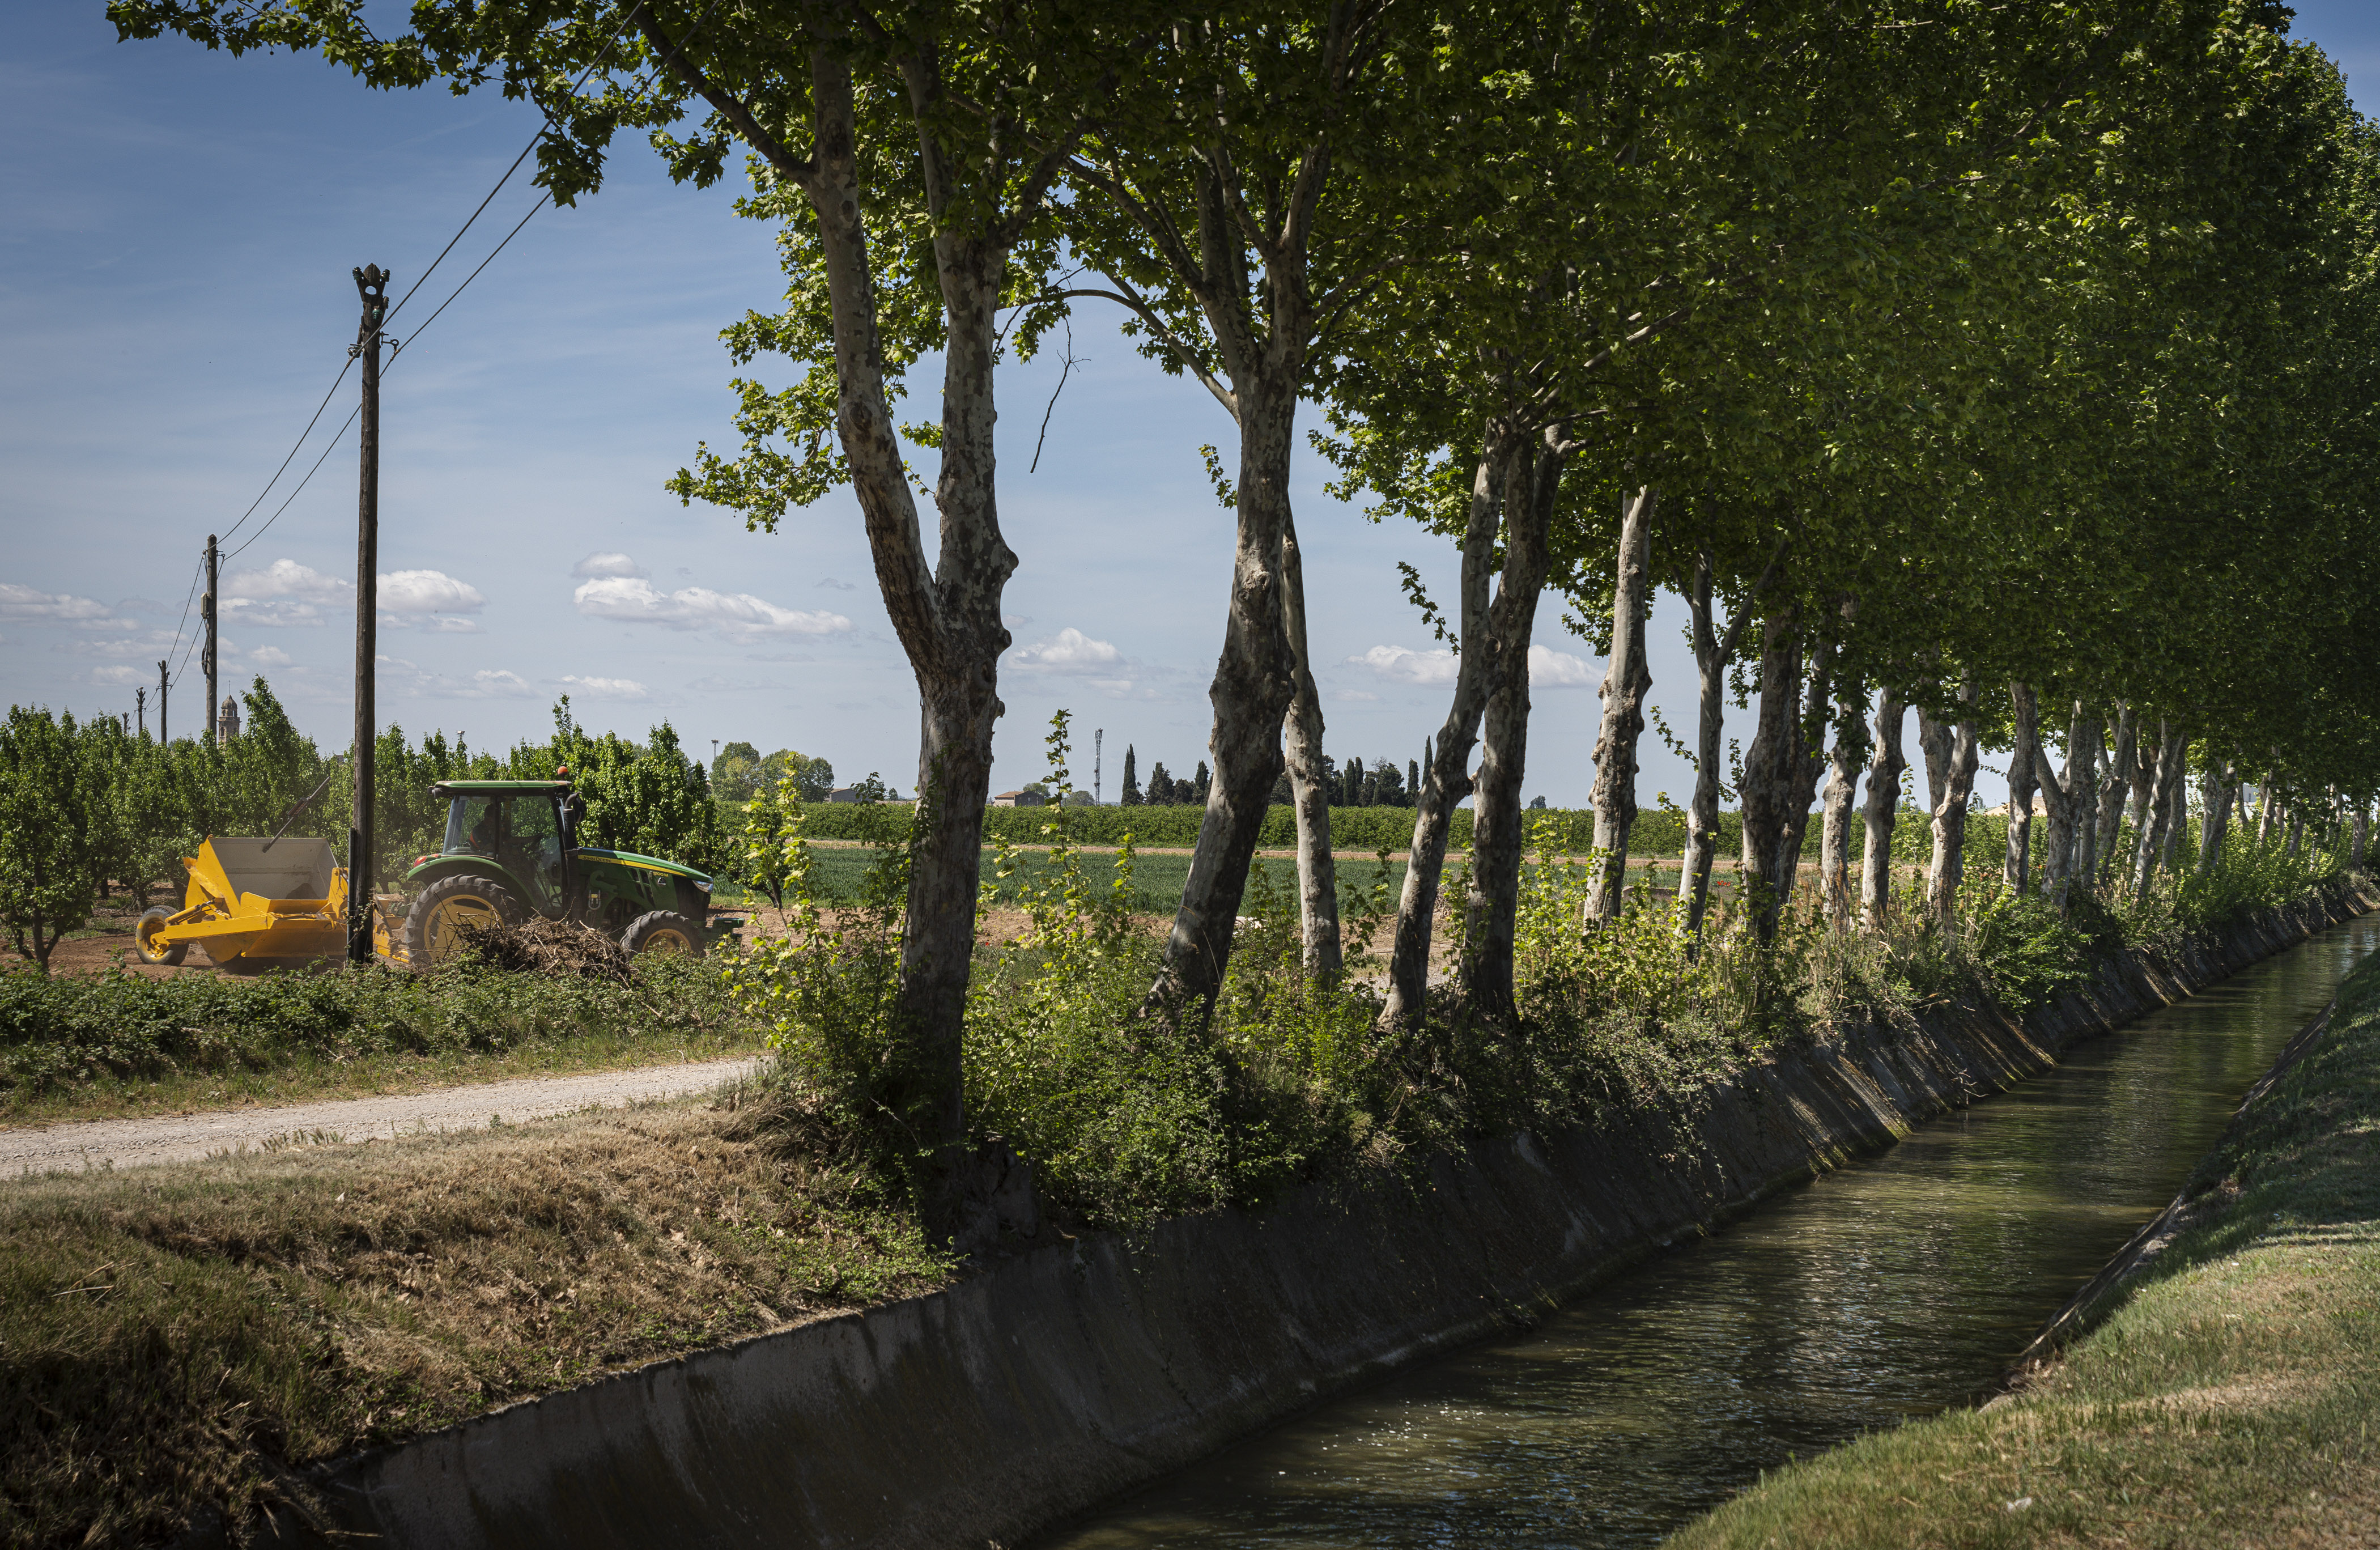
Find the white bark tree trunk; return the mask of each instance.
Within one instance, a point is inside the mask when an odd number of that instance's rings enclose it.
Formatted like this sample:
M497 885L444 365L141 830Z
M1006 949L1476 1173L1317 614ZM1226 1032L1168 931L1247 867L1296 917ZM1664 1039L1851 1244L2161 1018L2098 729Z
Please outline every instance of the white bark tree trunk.
M1330 793L1323 751L1324 717L1308 647L1300 550L1293 519L1284 524L1281 567L1285 622L1295 666L1295 687L1284 725L1284 751L1297 821L1297 856L1305 969L1309 977L1334 982L1342 971L1342 948L1335 868L1330 832Z
M1618 914L1623 894L1630 836L1637 812L1635 784L1638 745L1645 726L1644 699L1652 683L1645 641L1650 588L1650 539L1658 495L1649 484L1623 499L1615 575L1611 657L1599 692L1602 709L1591 799L1594 814L1595 875L1585 908L1588 921L1607 921Z
M2105 886L2117 876L2121 859L2119 844L2124 800L2130 789L2138 756L2138 726L2136 712L2131 705L2119 701L2115 740L2107 770L2101 783L2095 847L2098 858L2098 872L2092 882L2095 888Z
M2009 887L2022 894L2030 887L2031 830L2034 803L2041 783L2035 767L2042 758L2039 742L2037 694L2031 686L2013 680L2010 686L2013 737L2007 778L2009 796L2006 812L2003 880Z
M1859 771L1869 752L1864 738L1855 739L1839 730L1833 741L1828 778L1824 789L1820 869L1821 891L1829 929L1838 935L1850 933L1853 919L1853 890L1850 869L1851 833ZM1840 727L1858 726L1864 702L1864 686L1855 677L1840 690L1837 721Z
M2035 739L2034 753L2038 790L2046 812L2046 834L2040 889L2062 913L2076 874L2087 876L2088 858L2082 854L2095 823L2090 785L2102 727L2097 714L2077 701L2066 734L2065 775L2059 775Z
M1758 600L1775 576L1786 555L1781 546L1721 632L1713 628L1713 567L1708 550L1698 552L1694 571L1685 590L1692 617L1691 636L1696 661L1699 702L1696 749L1696 776L1690 806L1680 886L1687 901L1685 927L1690 958L1698 948L1709 898L1712 869L1718 847L1722 742L1727 687L1726 677Z
M1869 768L1864 813L1864 826L1861 892L1863 924L1870 932L1881 932L1888 917L1893 886L1891 866L1893 839L1900 799L1900 777L1906 766L1902 745L1906 706L1898 690L1888 685L1880 692L1876 722L1875 750Z
M2165 843L2167 825L2170 815L2172 792L2181 778L2181 766L2185 746L2180 732L2168 722L2159 721L2159 750L2153 763L2143 762L2148 772L2146 799L2141 802L2142 815L2136 825L2136 840L2131 865L2131 887L2136 895L2145 891Z
M1976 725L1970 714L1949 724L1936 722L1927 713L1920 711L1920 742L1925 750L1934 803L1932 812L1932 855L1927 882L1927 904L1932 917L1947 925L1954 917L1958 894L1963 880L1963 853L1969 805L1979 761ZM1977 692L1973 681L1964 681L1955 699L1968 707L1976 703Z
M2202 782L2202 824L2196 870L2202 874L2212 871L2219 860L2229 820L2229 805L2233 788L2229 759L2217 755L2209 748Z

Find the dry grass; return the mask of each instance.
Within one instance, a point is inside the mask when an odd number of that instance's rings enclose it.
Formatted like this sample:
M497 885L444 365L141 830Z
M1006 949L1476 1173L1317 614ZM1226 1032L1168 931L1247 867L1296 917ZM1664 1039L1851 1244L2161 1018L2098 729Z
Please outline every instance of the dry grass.
M856 1201L844 1181L743 1136L734 1113L679 1105L608 1113L459 1138L224 1159L195 1166L44 1178L5 1186L0 1208L0 1540L16 1546L138 1543L164 1538L206 1503L239 1518L293 1491L289 1470L370 1444L392 1441L603 1373L930 1288L952 1274L907 1219Z
M2201 1172L2198 1224L2168 1250L2107 1323L2018 1390L1985 1407L1907 1425L1786 1469L1672 1538L1673 1546L2237 1546L2380 1547L2380 961L2348 982L2333 1037L2277 1085Z

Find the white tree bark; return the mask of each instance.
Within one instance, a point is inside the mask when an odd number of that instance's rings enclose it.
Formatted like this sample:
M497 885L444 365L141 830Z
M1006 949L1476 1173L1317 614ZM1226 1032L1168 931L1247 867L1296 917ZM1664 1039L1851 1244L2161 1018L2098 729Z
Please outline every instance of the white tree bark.
M1838 732L1833 743L1829 772L1822 799L1821 891L1829 929L1836 934L1848 934L1853 921L1853 888L1850 872L1851 834L1858 775L1869 751L1864 738L1855 740ZM1864 705L1864 686L1855 678L1841 686L1837 720L1840 726L1853 726Z
M1963 853L1968 807L1979 762L1978 734L1971 713L1953 723L1939 723L1920 711L1920 738L1925 751L1934 802L1932 812L1932 857L1927 878L1927 904L1933 918L1947 924L1954 918L1958 893L1963 880ZM1955 700L1967 706L1974 705L1978 693L1971 679L1962 681Z
M1585 908L1588 921L1607 921L1618 914L1622 897L1630 836L1637 812L1635 784L1638 747L1645 726L1644 702L1652 682L1645 636L1649 605L1650 537L1658 497L1657 489L1647 484L1623 500L1615 576L1611 657L1599 692L1602 709L1591 799L1594 814L1595 875Z
M2102 727L2098 716L2078 700L2066 736L2066 766L2063 777L2051 766L2036 738L2033 751L2038 789L2046 812L2046 827L2040 889L2061 912L2076 874L2087 876L2088 860L2080 854L2094 825L2093 804L2089 788Z
M2009 799L2006 813L2003 882L2020 894L2030 887L2031 824L2039 782L2036 766L2042 758L2039 743L2037 695L2031 686L2013 680L2009 686L2012 714L2013 738L2008 771Z
M1891 860L1893 838L1900 799L1900 780L1906 766L1902 745L1906 706L1899 691L1888 684L1880 692L1876 722L1875 748L1869 770L1864 812L1864 825L1861 891L1862 921L1868 931L1881 932L1888 917L1892 892Z
M1310 978L1335 982L1342 969L1342 946L1330 828L1330 793L1323 751L1324 717L1308 647L1300 548L1292 519L1284 522L1281 561L1284 618L1295 667L1295 688L1283 726L1284 754L1291 780L1297 824L1297 856L1305 969Z
M2138 756L2138 727L2136 712L2131 704L2119 701L2115 740L2107 769L2101 780L2095 844L2099 870L2093 882L2094 888L2102 886L2117 876L2120 860L2119 844L2124 800L2130 789Z
M1696 661L1699 702L1696 749L1696 776L1689 809L1681 885L1687 902L1685 927L1690 956L1696 950L1706 917L1718 833L1721 756L1727 688L1726 677L1758 601L1781 567L1787 551L1781 545L1722 630L1714 629L1712 560L1707 549L1698 552L1694 571L1685 589L1692 620L1691 637Z
M2148 772L2146 798L2141 803L2142 816L2136 824L2136 840L2131 865L2131 887L2135 895L2144 892L2165 845L2166 832L2170 818L2172 792L2182 777L2181 765L2186 746L2180 731L2168 722L2159 721L2159 750L2153 763L2143 762Z

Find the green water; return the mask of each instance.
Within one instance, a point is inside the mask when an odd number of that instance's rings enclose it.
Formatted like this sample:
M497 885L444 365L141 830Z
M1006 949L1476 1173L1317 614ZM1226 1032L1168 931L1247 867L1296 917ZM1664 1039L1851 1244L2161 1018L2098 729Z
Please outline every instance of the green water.
M1042 1540L1043 1550L1124 1550L1128 1547L1609 1546L1649 1544L1786 1459L1970 1399L1991 1385L2041 1324L2168 1200L2226 1125L2240 1098L2380 937L2380 919L2347 923L2112 1035L2077 1046L2058 1069L1922 1128L1901 1144L1772 1202L1750 1217L1613 1282L1525 1335L1482 1345L1307 1413Z

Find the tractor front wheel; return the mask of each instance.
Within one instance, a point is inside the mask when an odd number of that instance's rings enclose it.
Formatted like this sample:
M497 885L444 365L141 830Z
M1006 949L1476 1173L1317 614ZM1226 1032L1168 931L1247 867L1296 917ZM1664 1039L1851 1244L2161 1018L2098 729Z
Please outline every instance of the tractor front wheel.
M143 962L153 965L176 966L183 962L188 950L188 942L160 944L155 939L156 933L164 926L174 911L164 906L151 908L140 918L135 930L136 951Z
M655 910L640 916L631 922L622 936L622 946L632 956L652 953L698 958L703 954L704 933L687 917L675 911Z
M430 885L415 900L406 921L406 946L410 964L417 969L436 967L458 958L467 949L467 929L519 921L528 914L524 906L508 885L489 877L464 874L444 877Z

